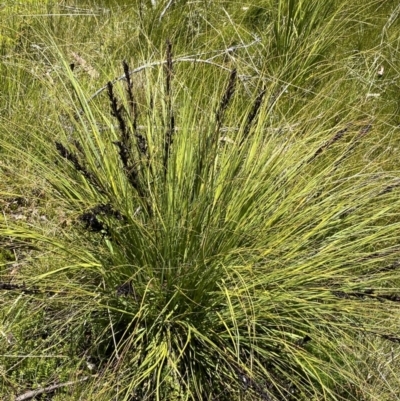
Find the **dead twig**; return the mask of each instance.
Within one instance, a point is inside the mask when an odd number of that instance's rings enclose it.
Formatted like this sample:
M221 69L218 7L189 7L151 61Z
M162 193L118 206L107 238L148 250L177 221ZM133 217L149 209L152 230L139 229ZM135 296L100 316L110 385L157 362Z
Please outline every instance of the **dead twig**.
M161 21L163 17L171 6L173 4L174 0L170 0L166 6L161 13L159 19L159 21Z
M24 401L29 400L39 395L51 393L60 388L65 387L72 386L72 385L86 381L90 378L96 377L98 375L94 375L92 376L86 376L78 380L61 383L51 385L51 386L40 388L33 390L28 391L25 393L20 395L15 398L15 401Z
M239 45L230 47L226 49L216 52L218 54L206 59L197 58L206 53L197 54L186 56L179 57L172 60L173 63L181 62L185 62L200 63L212 65L227 71L231 72L231 68L226 67L211 60L221 55L231 52L235 50L249 47L260 41L257 37L253 42L246 44ZM129 75L137 73L145 69L166 64L169 60L162 60L145 64L134 69L129 71ZM87 101L87 103L91 101L108 88L108 84L107 84L96 91ZM114 84L119 81L126 79L126 74L124 71L124 74L114 79L110 84Z

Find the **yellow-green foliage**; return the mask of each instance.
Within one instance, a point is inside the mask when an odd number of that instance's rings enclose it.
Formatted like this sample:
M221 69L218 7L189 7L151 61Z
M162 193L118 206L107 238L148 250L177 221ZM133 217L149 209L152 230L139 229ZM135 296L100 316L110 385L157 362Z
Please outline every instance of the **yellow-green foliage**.
M46 6L49 2L45 0L28 0L22 1L6 0L0 4L0 42L2 46L9 47L16 46L23 35L25 30L32 24L34 19L41 15L47 14L48 10Z
M72 382L55 393L59 400L209 400L394 400L400 392L398 356L400 228L400 179L398 103L400 8L396 2L299 1L261 0L246 3L227 1L138 1L5 2L0 32L4 39L0 70L0 158L0 320L0 399L13 399L27 390L63 382ZM132 71L124 74L123 59Z

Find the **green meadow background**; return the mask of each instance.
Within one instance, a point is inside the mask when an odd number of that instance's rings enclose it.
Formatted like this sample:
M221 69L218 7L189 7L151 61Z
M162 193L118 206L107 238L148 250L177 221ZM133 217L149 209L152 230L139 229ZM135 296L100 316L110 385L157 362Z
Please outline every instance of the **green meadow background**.
M3 1L0 9L0 400L127 401L155 400L392 401L400 399L399 359L400 353L400 6L397 1L289 0L225 1L221 0Z

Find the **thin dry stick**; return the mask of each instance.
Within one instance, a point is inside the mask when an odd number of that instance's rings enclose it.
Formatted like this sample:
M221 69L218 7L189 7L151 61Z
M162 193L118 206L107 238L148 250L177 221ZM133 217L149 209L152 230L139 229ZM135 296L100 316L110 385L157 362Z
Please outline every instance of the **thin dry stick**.
M35 390L31 390L23 394L16 397L14 401L23 401L28 400L34 398L39 395L49 393L51 393L60 388L69 386L86 381L90 378L95 377L98 375L94 375L92 376L86 376L80 379L75 381L71 381L63 383L55 384L47 387L41 388L39 388Z
M213 56L208 59L199 59L198 57L208 53L202 53L186 56L180 57L173 60L172 59L173 63L180 62L189 62L202 63L212 65L220 68L227 71L231 71L231 69L220 64L216 63L211 60L219 56L235 50L249 47L261 40L257 39L252 42L248 44L242 45L232 46L226 49L219 51L215 52L219 54ZM162 60L154 62L145 64L134 69L129 72L130 75L137 73L145 69L166 64L168 60ZM92 101L95 98L102 92L107 89L107 84L96 91L87 101L88 102ZM114 80L110 82L113 84L121 80L126 79L125 73Z
M108 314L109 318L112 335L114 345L115 349L115 355L117 360L121 359L120 358L118 351L118 346L117 341L115 337L115 334L112 321L111 314L109 309L107 309Z
M195 62L208 64L216 66L222 69L227 71L231 71L231 69L214 62L207 60L198 59L193 57L184 57L173 60L174 63L179 62ZM145 69L165 64L167 63L166 59L161 61L158 61L146 64L143 65L134 69L129 72L130 75L137 73ZM105 90L107 89L107 84L96 91L88 100L88 102L92 101L96 97ZM111 81L112 85L119 81L125 79L125 74Z
M171 6L173 4L174 0L170 0L169 2L163 10L160 15L159 20L160 21L161 21L163 17L168 10Z

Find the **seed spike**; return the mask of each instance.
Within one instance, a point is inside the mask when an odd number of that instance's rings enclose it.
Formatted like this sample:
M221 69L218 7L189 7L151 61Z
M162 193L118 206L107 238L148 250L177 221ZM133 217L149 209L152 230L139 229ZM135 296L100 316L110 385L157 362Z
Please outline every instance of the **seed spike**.
M167 96L171 96L171 86L173 71L173 63L172 56L173 58L172 49L172 45L169 39L168 39L166 43L167 43L166 56L166 90Z
M101 188L101 186L95 176L84 167L79 160L75 153L70 151L60 142L56 141L55 144L57 150L61 157L71 162L77 172L81 173L89 182L92 186L96 188L99 192L103 193L104 192Z
M173 142L173 136L175 132L175 119L174 114L172 108L172 80L173 74L172 45L169 39L167 41L166 58L166 62L165 66L166 70L166 89L167 115L168 124L167 130L165 135L164 152L164 161L163 159L164 174L166 175L168 167L168 161L170 153L170 149Z
M122 106L118 106L118 101L114 93L113 89L113 85L111 81L110 80L107 84L108 96L110 101L111 115L116 118L118 122L121 135L121 138L125 145L128 145L129 137L129 132L122 114L123 107Z
M261 92L260 92L255 101L253 105L252 109L247 118L243 134L243 139L242 137L241 143L242 145L250 130L251 126L259 111L264 97L266 92L266 88L264 86Z
M233 69L230 74L227 87L224 94L222 98L218 109L216 113L216 121L218 126L220 127L225 112L234 94L235 90L237 75L237 70Z
M125 76L126 84L126 91L127 93L129 106L133 117L133 128L135 133L136 133L138 116L137 103L133 94L133 81L132 83L129 67L126 61L124 59L123 63L123 67Z
M347 126L346 128L343 129L339 131L329 140L324 144L317 149L313 155L308 161L309 164L312 161L320 154L334 143L341 139L348 130Z

